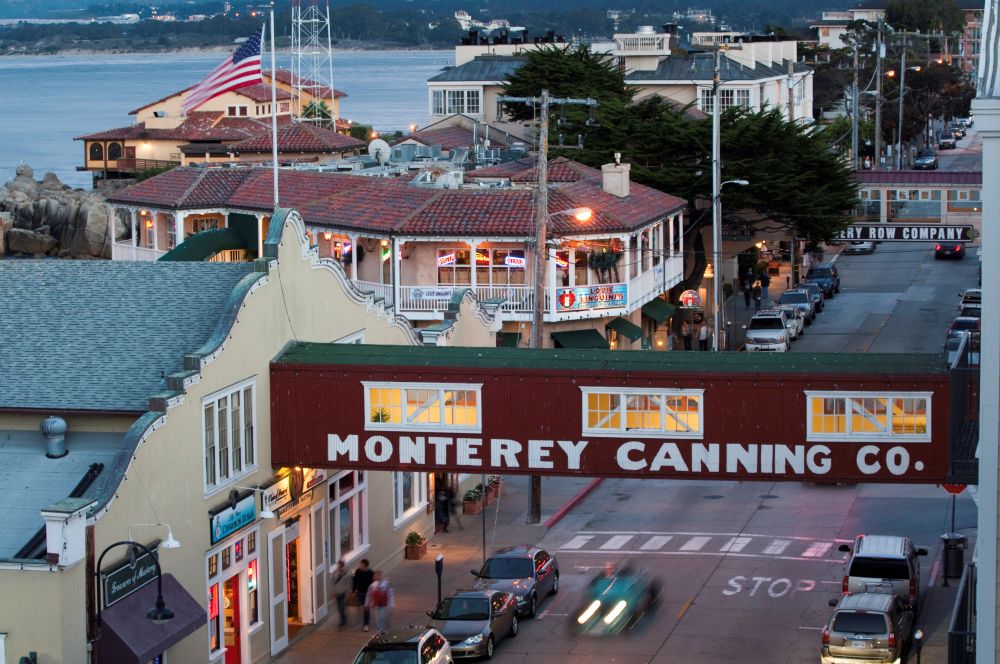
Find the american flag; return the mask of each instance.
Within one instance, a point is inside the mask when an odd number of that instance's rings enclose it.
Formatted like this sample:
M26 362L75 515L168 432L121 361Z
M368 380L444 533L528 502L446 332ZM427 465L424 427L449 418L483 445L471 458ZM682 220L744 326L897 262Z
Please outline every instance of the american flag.
M262 82L261 59L261 45L263 29L249 37L235 52L232 56L227 58L202 81L190 89L183 102L183 113L187 114L205 102L224 93Z

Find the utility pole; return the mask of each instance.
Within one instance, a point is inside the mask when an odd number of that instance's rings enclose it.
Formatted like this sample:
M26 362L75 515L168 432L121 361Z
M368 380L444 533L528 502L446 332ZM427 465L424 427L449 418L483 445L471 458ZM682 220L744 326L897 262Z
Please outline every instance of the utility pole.
M722 279L721 254L721 218L719 202L721 185L721 168L720 163L721 141L721 127L720 94L721 74L720 74L722 50L721 44L715 51L712 96L713 103L712 110L712 177L713 255L714 272L713 283L713 350L718 351L720 330L719 311L720 313L719 300L721 293L720 284Z
M851 150L852 168L859 171L861 164L859 157L859 60L857 37L853 41L853 72L852 95L852 137Z
M879 18L877 24L876 53L876 91L875 114L874 148L873 171L879 170L881 158L882 130L881 114L882 96L882 60L884 52L883 35L883 20Z
M521 103L540 106L539 121L539 143L536 167L538 177L535 198L536 230L535 236L534 261L533 311L530 348L539 349L544 348L543 335L545 300L545 277L548 260L547 239L547 226L549 217L548 206L547 155L548 146L549 110L550 104L569 105L584 105L594 108L598 102L591 98L582 99L574 98L551 98L547 89L543 89L539 97L522 97L500 96L497 100L502 103ZM541 515L541 475L530 475L530 496L529 523L539 523Z
M794 61L789 59L787 66L787 104L788 122L792 124L795 120L794 107L794 96L793 92L794 84Z
M903 117L904 103L906 66L905 62L906 50L906 41L904 38L900 64L899 95L899 102L897 132L896 161L896 169L900 171L903 167L902 147L903 139Z

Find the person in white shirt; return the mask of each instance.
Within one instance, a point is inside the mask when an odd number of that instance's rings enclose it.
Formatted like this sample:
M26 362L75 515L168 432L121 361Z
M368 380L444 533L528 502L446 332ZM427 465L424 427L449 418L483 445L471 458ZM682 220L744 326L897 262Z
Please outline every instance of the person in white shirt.
M710 336L710 331L706 320L702 320L699 326L698 333L699 349L702 351L708 351L708 340Z

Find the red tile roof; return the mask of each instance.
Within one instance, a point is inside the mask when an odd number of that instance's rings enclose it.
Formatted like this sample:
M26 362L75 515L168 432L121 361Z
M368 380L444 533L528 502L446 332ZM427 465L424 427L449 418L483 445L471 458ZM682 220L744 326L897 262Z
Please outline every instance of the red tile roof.
M533 168L535 161L533 156L527 156L522 159L502 163L494 166L472 170L465 173L465 179L508 179L515 175L525 172Z
M309 204L298 211L312 224L348 229L370 230L390 232L401 227L409 217L438 196L440 190L409 186L398 181L360 176L353 177L367 182L358 182L350 188L339 188L334 194Z
M307 88L319 88L313 93L313 96L328 99L330 95L330 87L323 84L307 78L300 79ZM275 77L277 81L285 84L291 86L294 80L293 74L289 70L283 69L277 69ZM334 94L335 98L343 98L348 95L341 90L334 89ZM269 79L270 71L264 72L265 79Z
M278 142L279 152L305 152L338 153L360 149L365 147L364 141L337 133L331 130L306 123L294 122L278 128ZM237 143L234 147L241 152L270 152L272 148L272 134L268 128L253 137Z
M547 178L550 183L575 182L585 179L602 179L601 171L586 165L568 160L564 157L559 157L548 162ZM538 181L537 168L533 167L511 176L511 182L528 183Z
M270 84L261 83L246 87L233 91L237 94L243 95L257 102L270 101L271 97L270 88ZM129 115L135 115L141 111L183 94L187 92L195 86L193 85L169 94L135 109L129 111ZM275 91L277 99L290 99L290 94L286 91L279 88ZM260 90L262 89L266 90L266 95Z
M440 128L424 129L405 136L392 144L396 145L408 141L415 141L425 145L440 145L443 149L448 151L458 148L472 148L477 142L482 143L484 139L482 132L477 133L475 142L473 138L474 134L471 130L460 126L449 126ZM491 147L506 147L502 142L492 139L490 143Z
M862 170L853 172L856 179L861 185L910 185L933 186L960 185L973 186L982 184L982 172L965 172L930 170L877 171Z

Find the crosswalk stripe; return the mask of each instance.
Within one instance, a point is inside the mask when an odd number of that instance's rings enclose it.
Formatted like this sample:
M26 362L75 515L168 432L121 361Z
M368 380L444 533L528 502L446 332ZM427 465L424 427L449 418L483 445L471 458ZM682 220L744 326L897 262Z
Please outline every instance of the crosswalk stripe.
M680 551L700 551L711 539L711 537L703 536L696 536L690 538L685 544L680 547Z
M720 550L720 552L739 552L749 544L752 538L739 536L731 538Z
M769 545L764 549L763 553L769 555L781 555L787 547L791 544L790 540L775 539L771 541Z
M828 550L832 547L832 543L828 542L815 542L806 549L802 554L803 557L821 557L825 555Z
M589 535L577 535L561 547L563 549L580 549L590 541L594 537Z
M640 550L657 550L661 548L673 538L672 536L652 536L644 543L640 546Z
M634 537L631 535L615 535L599 547L601 550L615 550L620 549L629 541Z

